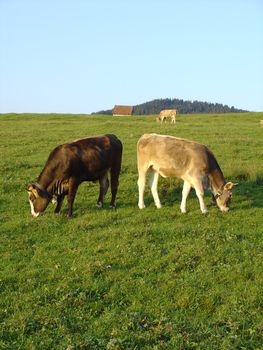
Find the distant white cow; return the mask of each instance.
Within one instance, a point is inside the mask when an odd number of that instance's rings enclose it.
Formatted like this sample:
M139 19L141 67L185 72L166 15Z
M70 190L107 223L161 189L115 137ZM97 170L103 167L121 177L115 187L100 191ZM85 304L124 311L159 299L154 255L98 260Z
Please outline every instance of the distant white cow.
M161 205L157 190L158 180L159 174L163 177L177 177L184 180L184 184L182 194L182 199L180 208L182 213L186 213L186 200L191 189L193 187L199 200L201 212L206 214L207 210L204 200L204 188L210 188L213 195L213 199L222 212L228 211L232 194L231 190L235 184L231 182L226 183L222 172L212 152L205 146L196 142L167 135L149 134L144 134L139 140L137 146L137 160L139 179L138 177L139 200L138 205L141 210L145 207L144 200L144 194L147 170L151 170L152 174L150 182L151 191L157 208L161 208Z
M159 115L160 116L157 116L156 120L157 122L161 121L162 124L164 120L166 122L167 119L171 119L171 123L175 123L176 121L176 116L177 112L176 109L168 109L166 110L162 110Z

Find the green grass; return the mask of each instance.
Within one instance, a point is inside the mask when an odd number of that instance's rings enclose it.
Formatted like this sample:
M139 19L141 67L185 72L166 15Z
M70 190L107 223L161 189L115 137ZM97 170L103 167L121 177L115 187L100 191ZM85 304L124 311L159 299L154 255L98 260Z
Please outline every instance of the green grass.
M113 118L109 116L8 114L0 116L1 157L0 198L0 253L1 259L0 282L1 303L0 318L0 349L59 349L70 350L93 349L203 349L263 349L263 344L263 180L263 129L259 127L259 120L263 118L263 113L216 115L180 115L176 125L157 125L154 116ZM181 214L179 209L182 185L178 179L160 179L159 192L163 208L156 210L148 187L145 195L146 209L138 210L137 202L136 142L144 132L155 132L193 139L207 145L213 150L226 178L240 184L235 188L230 213L222 214L216 207L210 207L207 215L201 214L195 193L190 194L187 214ZM109 194L104 208L99 210L94 207L98 194L98 184L84 183L79 188L75 202L73 219L67 220L65 205L60 216L53 214L54 207L50 205L43 216L36 219L31 217L25 187L28 182L36 180L51 150L58 144L79 138L104 133L114 133L122 140L124 149L116 211L108 210ZM210 203L210 196L207 192L206 203Z

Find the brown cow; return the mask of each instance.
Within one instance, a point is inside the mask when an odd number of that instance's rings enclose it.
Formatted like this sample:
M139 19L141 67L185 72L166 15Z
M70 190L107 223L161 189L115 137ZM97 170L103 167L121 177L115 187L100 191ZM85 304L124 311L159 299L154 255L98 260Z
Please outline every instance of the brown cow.
M111 179L111 199L110 206L115 208L115 203L118 186L118 180L121 167L122 151L122 142L114 135L105 135L85 138L57 146L50 154L44 168L38 178L37 183L32 183L28 185L27 190L29 194L29 201L31 208L31 213L35 218L44 211L55 195L57 198L57 204L55 212L59 214L64 197L68 195L68 217L71 217L73 212L73 204L78 187L83 181L99 181L100 185L100 191L97 206L101 208L105 196L109 186L108 171L110 171Z
M175 123L176 121L176 116L177 112L176 109L170 109L165 110L162 110L158 116L157 115L156 121L159 122L160 120L162 124L164 122L162 121L166 121L169 117L171 119L171 123Z
M192 186L193 187L199 200L202 213L206 213L207 209L204 200L204 188L210 188L213 194L213 197L221 211L225 212L229 210L230 199L232 195L231 190L235 184L231 182L226 183L222 172L212 152L204 145L188 140L165 135L151 134L144 134L139 140L137 146L137 159L139 178L138 177L139 200L138 205L140 209L145 208L144 199L144 194L146 174L149 169L152 171L150 185L155 204L157 208L161 208L161 204L159 198L157 189L159 173L163 177L177 177L184 180L184 184L182 194L182 199L180 208L182 213L186 213L186 200Z

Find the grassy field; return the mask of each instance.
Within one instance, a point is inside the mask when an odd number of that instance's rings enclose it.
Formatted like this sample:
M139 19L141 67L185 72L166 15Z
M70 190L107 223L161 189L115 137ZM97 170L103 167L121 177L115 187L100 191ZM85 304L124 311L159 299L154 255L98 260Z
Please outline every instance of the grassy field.
M216 115L179 115L176 127L170 124L158 125L154 116L146 116L115 118L110 116L9 114L0 116L1 157L0 198L0 248L1 254L0 281L0 349L10 350L57 349L71 350L92 349L145 349L149 350L166 349L263 349L263 128L259 128L259 120L263 118L263 113ZM74 139L104 133L114 133L122 140L124 149L116 211L108 209L109 193L104 208L96 210L95 205L98 194L98 184L84 182L79 188L75 202L73 219L67 219L65 205L60 216L53 214L54 206L50 205L44 215L36 219L31 217L25 189L28 182L36 180L51 150L57 145ZM181 214L179 208L181 196L182 182L176 179L159 179L159 195L164 208L156 210L148 187L145 196L146 208L140 211L137 206L138 195L137 190L136 145L138 139L144 132L155 132L193 139L207 145L213 150L227 180L240 182L235 189L230 212L224 215L216 207L210 207L207 215L201 214L196 196L192 191L188 200L188 214ZM210 196L207 192L206 203L210 203Z

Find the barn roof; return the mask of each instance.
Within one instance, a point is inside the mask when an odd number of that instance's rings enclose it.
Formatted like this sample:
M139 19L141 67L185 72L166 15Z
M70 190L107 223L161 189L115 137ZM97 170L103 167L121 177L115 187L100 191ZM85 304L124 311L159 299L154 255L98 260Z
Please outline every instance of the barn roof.
M112 115L118 115L122 116L123 114L123 116L128 115L132 115L133 110L133 106L127 106L119 105L115 105L113 111Z

